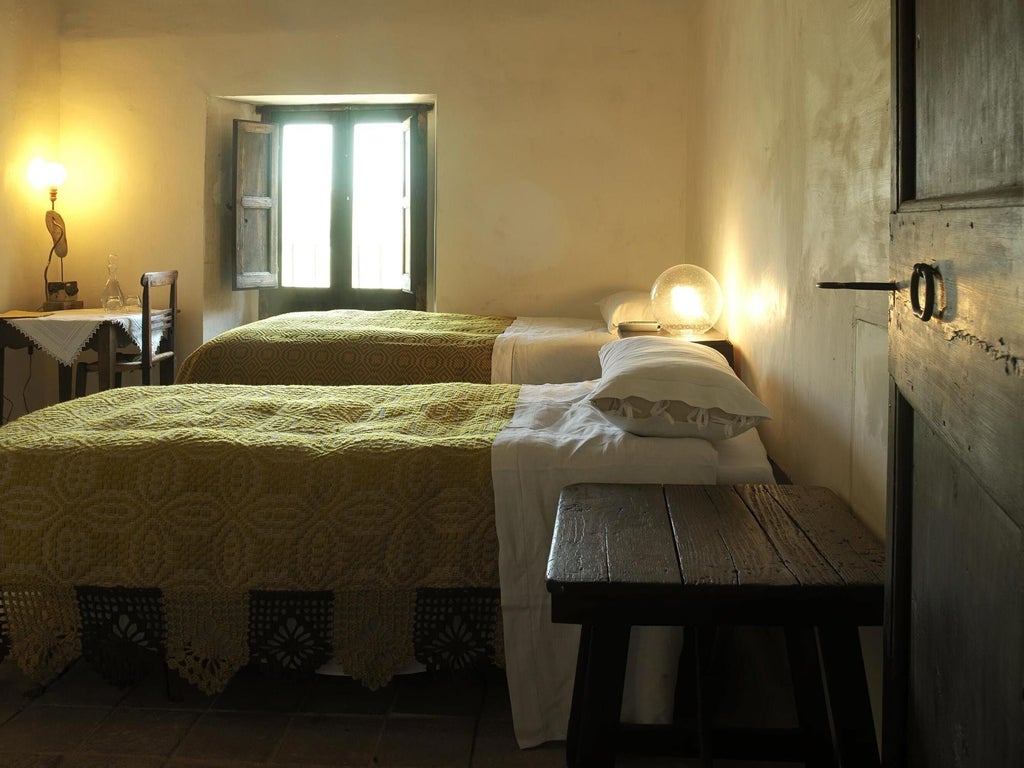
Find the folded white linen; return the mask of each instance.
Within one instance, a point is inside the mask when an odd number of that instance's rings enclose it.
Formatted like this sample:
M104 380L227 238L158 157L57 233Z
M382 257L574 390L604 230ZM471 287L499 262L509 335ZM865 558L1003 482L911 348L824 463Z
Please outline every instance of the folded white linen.
M731 485L747 483L775 483L775 478L764 446L755 428L732 438L716 442L715 446L718 453L718 474L717 485Z
M618 338L616 334L610 333L600 320L548 317L519 317L496 339L492 353L492 383L544 384L551 383L577 382L600 378L601 370L598 354L602 346Z
M522 748L565 737L571 700L579 627L552 624L545 576L559 493L564 486L580 482L615 482L716 484L718 478L717 453L714 444L701 439L636 437L613 426L584 400L596 383L589 381L570 384L523 386L515 414L491 448L507 676L517 741ZM632 635L623 710L623 719L634 722L666 722L670 717L680 631L661 628L636 628Z

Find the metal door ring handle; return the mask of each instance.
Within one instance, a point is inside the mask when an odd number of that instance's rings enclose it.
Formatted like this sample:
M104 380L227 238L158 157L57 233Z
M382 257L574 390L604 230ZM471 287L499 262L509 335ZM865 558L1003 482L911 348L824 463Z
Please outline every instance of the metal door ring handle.
M938 273L936 269L930 265L922 263L914 264L910 285L910 297L913 314L923 321L929 321L934 313L935 291L935 278ZM920 298L920 281L923 276L925 283L925 294L923 307Z

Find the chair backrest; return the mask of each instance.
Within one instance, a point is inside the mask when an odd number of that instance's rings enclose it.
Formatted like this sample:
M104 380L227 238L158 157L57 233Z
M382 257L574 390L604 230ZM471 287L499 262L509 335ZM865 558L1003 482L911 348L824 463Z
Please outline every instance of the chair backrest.
M173 379L173 359L175 351L175 323L177 312L176 284L178 275L177 270L167 271L145 272L139 281L142 287L142 368L143 384L149 385L152 366L160 361L162 369L161 381ZM167 307L154 310L151 288L169 286ZM157 348L153 347L154 334L158 335L160 342Z

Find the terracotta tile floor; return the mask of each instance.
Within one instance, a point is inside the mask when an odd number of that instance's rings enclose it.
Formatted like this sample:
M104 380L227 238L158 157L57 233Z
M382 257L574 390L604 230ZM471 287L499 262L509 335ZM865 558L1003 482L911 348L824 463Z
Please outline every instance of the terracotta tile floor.
M438 678L424 674L401 677L384 689L372 693L344 678L320 676L301 682L280 681L243 671L221 695L209 698L182 686L175 701L167 697L164 677L159 671L126 690L110 686L81 661L44 690L29 683L9 660L0 664L0 768L239 768L257 766L373 766L377 768L553 768L564 765L564 743L553 743L522 751L515 744L504 676L496 670L466 678ZM616 762L620 768L689 768L694 762L625 755ZM716 768L767 767L767 763L716 762Z

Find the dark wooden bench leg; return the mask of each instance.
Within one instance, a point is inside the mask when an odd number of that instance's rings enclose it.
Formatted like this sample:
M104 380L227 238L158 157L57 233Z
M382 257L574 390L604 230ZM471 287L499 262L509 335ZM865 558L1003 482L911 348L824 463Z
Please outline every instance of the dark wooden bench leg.
M857 626L820 626L818 633L829 701L840 763L843 768L872 768L880 765L876 736Z
M806 753L805 764L807 768L836 768L837 764L833 748L816 639L814 627L808 626L785 626L784 631L796 707Z
M675 726L678 730L685 730L692 729L696 721L697 709L697 686L698 662L696 656L695 627L691 626L685 626L683 644L680 654L678 671L675 690L673 707Z
M697 710L696 715L699 757L701 764L704 768L713 768L713 721L717 703L714 697L715 685L712 671L714 646L716 629L710 626L699 626L694 631L695 654L697 669Z
M591 633L589 624L581 627L570 713L567 729L566 748L566 763L570 768L578 764L580 722L585 694L585 682L591 643Z
M567 739L567 765L571 768L610 768L614 766L630 630L629 625L609 624L589 624L582 627Z

